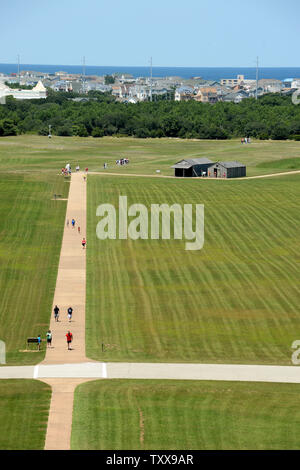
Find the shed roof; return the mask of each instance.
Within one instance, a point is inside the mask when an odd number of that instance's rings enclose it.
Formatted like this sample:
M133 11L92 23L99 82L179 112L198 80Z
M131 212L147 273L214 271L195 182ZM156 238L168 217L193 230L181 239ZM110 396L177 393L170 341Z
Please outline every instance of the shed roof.
M226 168L230 168L245 167L245 165L237 161L228 161L224 162L216 162L220 165Z
M174 165L173 164L172 168L181 168L186 169L191 168L191 167L196 165L213 164L213 162L209 159L205 157L201 157L203 158L188 159L184 159L178 162Z

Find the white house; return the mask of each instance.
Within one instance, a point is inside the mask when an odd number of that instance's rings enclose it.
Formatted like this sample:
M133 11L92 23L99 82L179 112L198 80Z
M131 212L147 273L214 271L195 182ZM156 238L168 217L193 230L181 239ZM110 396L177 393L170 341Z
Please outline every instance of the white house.
M291 88L299 89L300 87L300 79L295 79L292 81Z
M0 83L0 96L1 102L3 102L6 96L12 96L16 99L24 100L25 99L45 99L47 96L46 89L40 80L35 87L32 90L14 89L9 88L5 83Z

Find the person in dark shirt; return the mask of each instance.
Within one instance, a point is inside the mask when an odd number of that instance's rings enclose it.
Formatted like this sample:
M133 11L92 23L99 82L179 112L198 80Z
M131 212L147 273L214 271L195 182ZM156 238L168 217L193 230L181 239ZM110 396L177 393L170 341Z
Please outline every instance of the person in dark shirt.
M59 309L57 305L55 305L54 310L54 317L56 322L60 321L58 320L59 316Z
M67 311L68 312L68 316L69 322L71 322L73 309L71 308L73 307L69 307Z

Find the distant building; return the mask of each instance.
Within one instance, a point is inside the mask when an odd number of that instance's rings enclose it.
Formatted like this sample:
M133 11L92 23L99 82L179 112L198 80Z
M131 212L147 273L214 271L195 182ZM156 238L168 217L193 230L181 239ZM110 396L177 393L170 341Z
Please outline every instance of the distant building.
M283 81L283 87L286 88L291 88L293 80L295 79L292 78L288 78L284 80Z
M203 157L205 158L184 159L178 162L171 167L175 170L174 175L176 177L198 177L221 178L229 178L246 177L246 166L242 163L235 161L219 162L213 163L210 159Z
M230 102L239 103L244 99L249 97L249 93L248 93L245 91L240 89L240 90L230 92L223 96L223 101L226 102Z
M291 84L291 88L295 89L299 89L300 87L300 79L294 79Z
M194 96L194 89L190 87L181 87L176 89L174 98L176 102L177 101L186 101L191 100Z
M258 86L263 89L264 92L267 93L280 93L283 87L281 80L271 79L260 79L258 82Z
M179 177L195 177L206 176L208 169L213 163L210 159L203 157L204 158L184 159L178 162L171 167L175 169L174 176Z
M218 100L218 96L217 89L213 87L203 87L199 89L194 99L198 101L205 103L216 103Z
M213 178L229 178L246 177L246 166L240 162L234 161L227 161L225 162L218 162L211 165L208 169L208 177Z
M16 89L12 89L2 83L0 83L0 98L8 96L12 96L16 99L22 100L27 99L45 99L47 96L46 89L40 80L35 87L31 90Z
M237 85L242 85L240 84L244 83L244 75L238 75L237 78L222 79L220 80L220 84L226 86L233 87Z

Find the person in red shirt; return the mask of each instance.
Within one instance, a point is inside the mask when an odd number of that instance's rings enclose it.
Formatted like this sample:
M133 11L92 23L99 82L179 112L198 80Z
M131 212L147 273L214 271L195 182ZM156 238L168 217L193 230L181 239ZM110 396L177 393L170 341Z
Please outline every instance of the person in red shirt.
M86 242L85 238L83 238L82 243L83 250L85 248Z
M68 350L72 349L71 348L70 346L73 339L73 336L71 332L69 330L68 333L66 335L68 347Z

